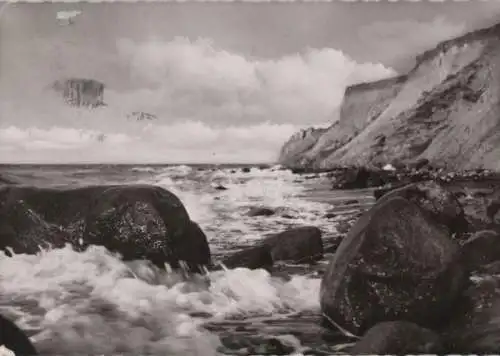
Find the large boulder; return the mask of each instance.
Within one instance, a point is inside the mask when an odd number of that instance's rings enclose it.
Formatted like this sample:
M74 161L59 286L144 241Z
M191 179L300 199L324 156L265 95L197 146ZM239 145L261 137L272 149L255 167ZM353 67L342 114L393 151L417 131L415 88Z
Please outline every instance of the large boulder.
M42 188L22 186L7 186L0 188L0 248L9 253L10 248L16 253L34 254L42 247L61 247L69 242L75 249L81 250L90 245L102 245L111 251L120 253L125 260L146 259L161 267L167 262L173 267L179 267L179 262L183 261L192 269L198 270L199 266L210 264L210 253L206 237L199 227L191 221L188 214L181 201L172 193L159 187L143 185L126 185L122 186L97 186L73 188Z
M321 307L326 320L358 335L380 322L398 320L413 322L423 327L438 328L453 311L453 305L468 279L465 270L460 264L459 245L450 238L446 228L438 224L413 202L400 197L395 197L377 204L358 220L341 243L331 260L321 282L320 299Z
M453 193L434 181L426 181L422 182L414 183L393 190L382 196L378 201L379 205L396 197L400 197L412 202L422 209L435 222L446 227L452 234L461 234L469 230L469 224L465 216L463 208Z
M292 261L296 263L312 263L323 258L323 247L322 234L321 230L316 227L310 226L304 226L302 227L293 228L268 237L264 239L263 244L269 246L273 260L274 261Z
M8 349L14 352L15 355L25 356L36 355L38 354L35 348L26 334L10 320L0 315L0 346L4 346Z
M394 321L380 323L368 330L349 352L353 355L363 355L367 354L376 355L389 355L428 354L439 353L442 349L441 341L438 335L434 332L428 329L423 328L413 323L401 321Z

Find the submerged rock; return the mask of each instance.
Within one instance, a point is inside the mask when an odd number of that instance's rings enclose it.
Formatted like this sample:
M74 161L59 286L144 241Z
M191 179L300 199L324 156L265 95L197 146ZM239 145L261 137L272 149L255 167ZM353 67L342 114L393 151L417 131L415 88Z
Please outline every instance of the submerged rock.
M15 355L24 356L37 355L38 353L27 335L18 327L11 321L4 317L0 315L0 346L4 346L8 349L12 351Z
M264 239L263 244L269 246L273 261L292 261L295 263L312 263L323 258L323 247L322 234L321 230L316 227L310 226L305 226L303 227L293 228L277 234L268 237Z
M251 217L264 216L270 216L275 214L275 211L269 208L263 207L252 207L247 213L247 215Z
M387 355L432 354L441 352L443 346L438 335L432 331L421 327L413 323L401 321L389 321L380 323L369 329L361 339L354 346L350 351L350 354L357 355L369 354L376 355Z
M69 242L76 250L82 250L91 245L101 245L111 251L120 253L125 260L146 259L161 267L168 263L175 268L180 266L180 261L184 261L190 269L198 270L201 265L210 265L210 252L205 235L197 225L191 221L188 214L181 201L172 193L159 187L143 185L125 185L121 186L95 186L79 188L41 188L21 186L0 187L0 247L9 254L8 248L12 248L15 253L35 254L42 247L61 247Z
M397 196L377 204L368 212L359 219L343 240L332 258L322 279L320 297L321 309L328 319L355 334L360 334L380 322L396 320L410 321L429 328L440 327L453 312L453 306L467 280L467 274L460 264L458 244L452 241L446 228L438 224L413 202Z
M216 190L228 190L228 188L222 185L217 185L213 188Z

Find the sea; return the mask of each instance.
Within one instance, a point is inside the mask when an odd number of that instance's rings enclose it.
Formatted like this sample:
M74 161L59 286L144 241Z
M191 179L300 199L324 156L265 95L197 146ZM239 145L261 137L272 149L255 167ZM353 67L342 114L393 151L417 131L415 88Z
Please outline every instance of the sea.
M243 268L230 269L224 268L207 274L210 284L183 279L170 270L160 271L145 261L124 261L101 246L92 246L83 252L73 251L69 246L61 249L43 250L36 255L0 255L0 313L13 320L28 333L40 354L55 355L163 355L167 356L258 355L329 355L345 353L353 341L338 331L322 327L319 294L322 273L332 255L328 252L322 261L313 266L277 263L277 273ZM207 236L214 261L220 261L226 256L257 243L265 236L299 226L316 226L322 230L325 246L342 236L338 225L374 203L371 190L332 191L326 174L297 175L279 165L0 165L0 175L5 178L36 186L67 185L77 186L111 184L150 184L168 189L180 198L192 219L199 224ZM248 209L263 205L276 211L271 217L247 217ZM226 190L215 189L222 185Z

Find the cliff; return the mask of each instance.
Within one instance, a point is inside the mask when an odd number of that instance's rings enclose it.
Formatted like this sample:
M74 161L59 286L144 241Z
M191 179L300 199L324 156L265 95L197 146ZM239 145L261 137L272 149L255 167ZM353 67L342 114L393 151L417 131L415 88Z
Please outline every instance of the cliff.
M95 80L89 79L71 78L69 79L59 80L53 83L53 89L62 95L65 101L72 106L83 107L89 107L93 108L104 105L103 99L104 91L104 84Z
M358 84L346 89L339 120L326 130L304 142L296 139L287 141L282 149L279 163L292 168L315 168L319 169L351 165L363 166L380 165L396 161L409 164L425 157L434 165L451 170L481 168L500 170L500 102L500 24L489 28L472 32L458 38L444 42L417 57L415 68L405 75L375 82Z

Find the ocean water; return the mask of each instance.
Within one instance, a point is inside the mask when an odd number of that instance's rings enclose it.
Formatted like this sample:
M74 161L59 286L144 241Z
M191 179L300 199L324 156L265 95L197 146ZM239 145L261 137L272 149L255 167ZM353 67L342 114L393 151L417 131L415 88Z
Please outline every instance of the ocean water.
M340 334L320 327L319 290L322 272L328 261L328 256L316 266L278 265L282 275L272 275L263 270L225 269L207 274L211 285L194 280L186 282L172 272L160 271L144 261L125 262L102 247L94 246L79 254L70 248L42 251L37 255L0 256L0 313L11 318L29 334L41 354L73 354L228 355L321 355L341 352L349 341ZM161 186L176 194L183 202L191 218L199 224L207 235L214 259L219 260L236 250L255 244L266 235L282 231L290 227L312 225L322 229L325 243L339 235L337 222L370 205L373 199L369 191L333 192L328 190L328 181L325 176L307 177L297 175L278 166L255 166L245 173L238 165L119 166L101 165L97 166L1 166L0 175L34 185L69 185L146 183ZM246 217L248 209L255 206L265 206L276 210L276 215L268 217ZM361 203L347 209L342 201L355 198ZM332 219L324 218L325 211L338 209L338 216ZM223 185L228 190L216 190L216 185ZM281 347L273 349L278 340Z

